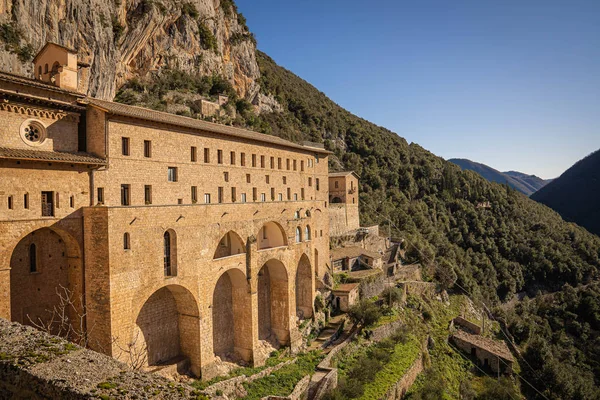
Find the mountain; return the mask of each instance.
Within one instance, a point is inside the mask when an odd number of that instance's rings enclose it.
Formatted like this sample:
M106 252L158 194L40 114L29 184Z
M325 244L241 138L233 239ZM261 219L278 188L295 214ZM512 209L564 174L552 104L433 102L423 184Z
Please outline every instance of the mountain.
M534 194L531 198L550 207L559 213L565 220L574 222L584 227L596 235L600 235L600 149L575 164L560 176L542 189Z
M486 165L466 159L449 159L449 161L461 167L461 169L473 171L479 174L489 181L503 184L507 184L511 187L528 196L529 196L544 186L548 182L534 175L529 175L515 171L501 172Z
M296 141L308 140L322 143L331 151L330 170L355 170L360 176L360 208L363 225L380 224L406 240L406 262L420 262L425 278L439 283L440 288L467 294L479 304L485 303L521 350L520 387L530 399L600 399L600 290L597 285L600 267L600 238L580 227L564 221L556 212L504 185L490 182L473 171L465 171L385 128L373 124L345 110L307 82L275 63L268 55L255 50L253 38L231 0L196 0L183 3L164 0L77 1L73 0L7 0L0 3L0 41L0 68L12 68L12 72L28 71L31 48L38 49L46 39L79 48L90 66L89 93L106 99L116 92L116 100L195 117L201 117L194 105L198 96L211 98L221 93L228 93L231 112L223 122ZM448 380L454 376L444 362L445 354L432 355L432 367ZM459 385L443 381L446 398L459 398Z

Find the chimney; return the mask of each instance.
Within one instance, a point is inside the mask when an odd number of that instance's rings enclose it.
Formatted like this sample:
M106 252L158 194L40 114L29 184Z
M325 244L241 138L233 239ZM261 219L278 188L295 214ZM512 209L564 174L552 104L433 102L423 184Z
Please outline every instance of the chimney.
M63 89L74 91L78 91L78 74L77 51L55 43L47 42L45 46L40 50L33 60L35 79L51 84Z

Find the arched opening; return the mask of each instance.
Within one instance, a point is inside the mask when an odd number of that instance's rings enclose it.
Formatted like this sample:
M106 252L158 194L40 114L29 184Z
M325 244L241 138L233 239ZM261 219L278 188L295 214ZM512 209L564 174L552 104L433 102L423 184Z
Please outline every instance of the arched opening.
M285 237L285 232L282 227L278 224L274 222L268 222L259 230L258 243L258 249L265 249L284 246L288 244Z
M152 366L173 363L182 358L189 358L193 374L199 375L200 345L199 311L195 298L186 288L176 285L171 285L162 288L153 293L146 301L142 307L136 319L136 326L137 330L134 334L132 341L138 349L146 354L146 366ZM183 366L186 363L178 363ZM188 371L177 371L183 373Z
M288 279L285 267L279 260L271 260L265 263L258 274L258 313L259 339L270 341L278 345L285 345L289 343L289 312L288 289Z
M164 233L163 238L163 252L164 276L177 276L177 240L175 231L171 229Z
M313 302L312 279L312 272L310 262L307 256L303 254L299 261L296 274L295 290L296 294L296 314L300 320L312 317L313 313Z
M57 74L60 67L60 64L58 62L54 62L52 66L52 70L51 73L52 75Z
M305 232L304 236L306 241L312 240L311 239L311 231L309 226L307 225L305 228Z
M214 254L214 259L217 259L239 254L245 253L245 247L242 239L236 232L230 231L223 236L219 242Z
M300 227L297 227L295 231L295 239L296 243L298 243L302 242L302 232Z
M222 274L215 286L212 299L213 349L214 355L226 360L236 362L240 360L250 361L252 356L252 305L246 277L239 269L232 269Z
M81 311L81 273L80 266L81 260L79 246L75 240L67 234L47 228L41 228L23 237L15 247L11 256L10 265L10 297L11 319L22 324L34 326L54 334L65 335L69 334L68 326L79 327L83 317ZM82 338L70 337L71 340L77 340ZM77 330L77 336L84 333Z
M332 204L342 203L342 202L341 198L337 197L335 197L329 202Z

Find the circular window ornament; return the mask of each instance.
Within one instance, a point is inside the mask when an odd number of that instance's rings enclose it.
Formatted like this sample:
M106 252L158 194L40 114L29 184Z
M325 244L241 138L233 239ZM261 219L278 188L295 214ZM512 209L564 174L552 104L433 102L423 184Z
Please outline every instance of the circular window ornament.
M21 129L21 136L24 141L28 144L32 146L38 145L42 144L46 137L46 129L44 125L40 121L34 120L27 120L22 124Z

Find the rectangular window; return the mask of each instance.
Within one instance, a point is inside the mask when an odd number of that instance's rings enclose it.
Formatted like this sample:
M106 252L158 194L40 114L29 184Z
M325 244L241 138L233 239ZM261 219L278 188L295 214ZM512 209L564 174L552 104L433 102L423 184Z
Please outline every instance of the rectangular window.
M282 168L282 158L280 157L278 157L277 162L278 169L281 170Z
M298 194L296 193L294 193L294 201L298 201Z
M312 187L312 177L309 177L308 180L308 186L311 187Z
M196 162L197 160L197 148L194 146L192 146L190 156L191 162Z
M246 203L247 199L246 193L242 193L241 196L241 201L242 203Z
M229 182L229 173L227 172L225 172L223 173L224 179L225 182Z
M257 188L253 188L253 201L257 201Z
M232 151L230 153L230 163L231 165L235 165L236 164L236 160L235 153L236 152Z
M256 154L252 154L252 165L250 166L255 167L256 167L256 163L257 159L256 158Z
M74 208L74 196L70 196L70 201L69 199L70 207L70 208Z
M246 162L245 162L246 160L246 156L245 158L246 154L245 153L241 153L240 156L240 164L241 166L245 166Z
M41 193L42 212L42 216L54 216L54 192L49 191L45 191Z
M270 177L271 176L267 175L265 177L266 184L269 184L270 182Z
M144 188L144 196L145 204L147 205L151 205L152 203L152 186L150 185L145 185Z
M274 201L275 201L275 188L271 188L271 200Z
M303 171L304 171L304 162L302 159L300 162L300 170Z
M144 141L144 157L147 158L151 158L151 151L152 153L151 145L151 141L145 140Z
M265 168L265 157L266 156L262 155L261 154L260 159L261 168Z
M319 182L319 178L316 178L315 182L316 184L316 190L319 191L320 189Z
M128 184L122 184L121 187L121 205L124 206L129 206L130 204L130 185Z
M13 209L13 196L8 196L8 209L11 210Z
M290 159L286 159L286 169L289 170L290 170Z
M27 192L24 196L24 207L25 209L29 209L29 195Z
M287 199L288 201L291 200L291 188L287 188Z
M339 182L337 181L334 182L334 187L337 189L339 186Z
M122 137L122 155L127 156L131 155L130 154L130 146L129 148L130 143L130 139L126 137Z
M210 163L210 149L208 148L204 148L204 163Z
M218 164L222 164L223 162L223 151L221 150L217 150L217 160Z
M278 199L279 201L283 201L283 194L281 193L278 194Z
M223 187L218 187L218 203L223 203Z
M247 183L251 183L251 176L250 174L246 174L246 181Z
M293 162L293 170L296 171L297 169L297 160L294 159Z
M177 173L177 167L168 167L168 181L171 182L177 182L178 178Z
M196 204L198 200L197 193L197 186L191 186L191 200L193 204Z
M206 204L210 204L211 202L211 197L210 193L205 193L204 198L205 205Z
M301 200L305 200L305 189L303 188L301 188Z
M56 208L60 208L60 197L59 193L56 193L55 198L55 206Z
M274 157L270 157L270 168L273 169L275 168L274 161L275 160Z
M98 187L97 190L97 203L100 204L104 204L104 188L102 187Z
M266 195L265 193L261 193L261 202L265 202L266 200Z
M282 180L283 178L283 183L284 185L287 184L287 180L286 176L283 176Z
M237 200L236 189L237 188L233 187L231 189L231 199L232 203L236 202Z

